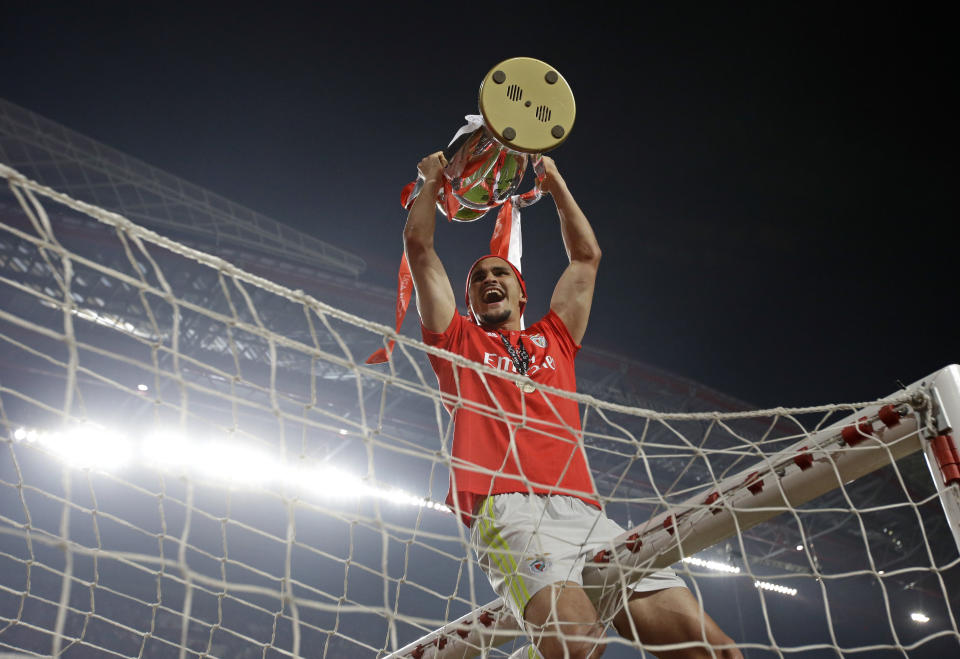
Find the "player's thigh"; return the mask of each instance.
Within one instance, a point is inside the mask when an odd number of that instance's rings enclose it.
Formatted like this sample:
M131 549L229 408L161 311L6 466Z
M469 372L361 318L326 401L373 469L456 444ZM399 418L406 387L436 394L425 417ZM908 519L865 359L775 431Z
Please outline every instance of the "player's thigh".
M603 635L604 629L595 608L582 588L576 582L560 582L541 589L531 597L524 610L524 617L534 642L544 657L599 657L603 648L594 641Z
M715 657L719 659L733 659L743 656L736 648L721 648L717 646L734 645L732 641L704 611L688 589L679 587L655 591L635 593L629 603L629 619L625 608L614 617L615 628L624 637L638 640L646 645L664 645L688 642L705 643L708 647L702 645L681 650L661 651L654 653L662 659L681 659L705 657Z

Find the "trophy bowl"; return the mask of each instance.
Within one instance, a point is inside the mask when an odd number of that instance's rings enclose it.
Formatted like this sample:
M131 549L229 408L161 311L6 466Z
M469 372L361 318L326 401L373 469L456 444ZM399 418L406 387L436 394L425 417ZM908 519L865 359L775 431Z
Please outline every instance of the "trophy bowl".
M444 152L448 162L443 173L450 184L438 198L438 208L451 220L470 222L481 218L489 210L501 205L516 194L530 159L557 147L567 139L574 124L576 108L571 88L561 74L544 62L530 57L515 57L503 61L491 68L481 83L479 94L479 107L481 114L468 116L468 124L461 129Z

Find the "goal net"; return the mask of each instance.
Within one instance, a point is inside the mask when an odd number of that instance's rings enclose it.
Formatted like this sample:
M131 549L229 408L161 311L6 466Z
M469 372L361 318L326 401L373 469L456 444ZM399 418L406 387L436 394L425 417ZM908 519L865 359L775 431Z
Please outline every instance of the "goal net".
M494 594L471 554L468 530L444 507L453 433L426 355L458 359L347 311L138 226L128 219L43 187L0 164L0 432L0 656L238 657L509 657L529 642ZM949 423L960 418L960 370L951 366L881 400L799 409L711 411L701 396L678 412L634 391L634 407L576 393L583 417L583 442L606 513L629 530L607 549L590 554L584 580L604 587L607 620L621 601L625 585L656 569L672 565L707 611L749 657L946 657L958 652L958 486L960 467ZM639 645L609 632L605 657L638 656L672 648ZM392 361L379 367L364 364L365 356L395 339ZM596 359L586 367L615 374L624 361ZM513 376L458 360L488 378ZM650 391L669 389L670 382L650 380Z

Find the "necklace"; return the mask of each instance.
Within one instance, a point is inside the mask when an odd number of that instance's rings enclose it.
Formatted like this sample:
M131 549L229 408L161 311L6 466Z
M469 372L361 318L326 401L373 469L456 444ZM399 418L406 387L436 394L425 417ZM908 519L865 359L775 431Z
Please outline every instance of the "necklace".
M518 337L518 343L515 348L504 333L499 333L502 342L515 367L516 371L522 376L527 376L530 361L528 352L523 344L521 337ZM516 383L518 387L524 393L533 393L536 389L531 381Z

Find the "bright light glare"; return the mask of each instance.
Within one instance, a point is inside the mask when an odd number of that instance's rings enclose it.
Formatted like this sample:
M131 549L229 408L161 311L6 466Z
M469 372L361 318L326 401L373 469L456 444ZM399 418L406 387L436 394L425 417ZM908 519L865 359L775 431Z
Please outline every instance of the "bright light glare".
M330 465L285 465L263 449L239 445L234 440L206 441L189 438L177 430L160 428L147 434L139 446L139 462L156 469L182 474L191 472L211 480L236 485L263 487L271 484L292 486L319 497L340 499L379 498L393 504L426 507L441 512L450 513L445 505L395 488L380 487ZM128 438L88 423L64 432L50 433L19 427L13 433L14 441L39 444L72 467L106 470L118 468L130 462L134 455L134 445Z
M141 449L146 461L156 467L169 470L194 470L213 480L258 486L277 480L281 470L278 462L263 451L226 442L196 442L188 440L183 434L173 430L161 430L150 434L143 443Z
M316 495L327 498L358 498L364 496L369 496L375 491L360 479L344 471L328 465L324 465L313 468L301 468L290 471L288 478L304 489Z
M392 490L383 492L383 498L391 502L399 504L412 505L420 506L425 505L426 502L423 498L413 495L402 490Z
M717 571L732 573L740 573L740 568L739 567L715 561L704 560L694 557L684 557L683 562Z
M137 389L142 392L145 392L149 390L149 389L148 385L142 383L137 385Z
M48 433L39 433L36 438L37 442L55 454L62 460L72 467L105 470L120 468L128 462L132 455L132 449L128 439L89 423L60 432Z
M792 596L796 595L798 591L794 588L787 587L772 583L758 580L754 582L755 587L761 589Z
M141 446L142 454L148 463L164 468L172 468L189 465L192 461L192 448L185 437L175 430L156 430L148 435Z
M925 623L929 622L930 618L921 612L914 612L910 614L911 619L915 622L921 623Z
M234 483L258 486L278 480L281 470L279 463L262 451L241 446L235 446L226 442L213 442L197 447L194 451L194 461L193 466L206 475L214 479Z
M19 442L25 441L29 443L35 442L39 439L40 435L37 430L20 427L14 431L14 439Z
M796 551L802 551L803 549L803 545L798 544L796 547Z

